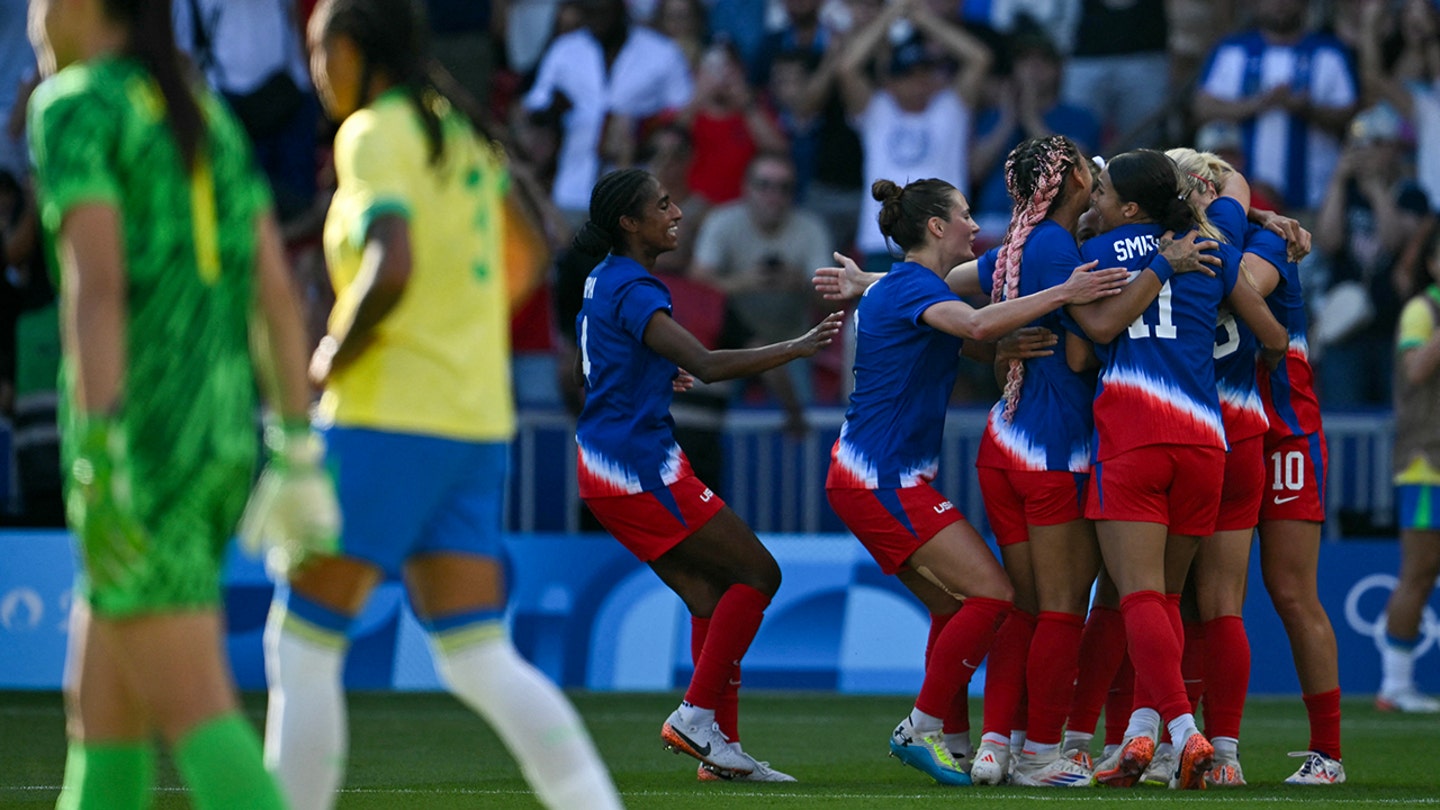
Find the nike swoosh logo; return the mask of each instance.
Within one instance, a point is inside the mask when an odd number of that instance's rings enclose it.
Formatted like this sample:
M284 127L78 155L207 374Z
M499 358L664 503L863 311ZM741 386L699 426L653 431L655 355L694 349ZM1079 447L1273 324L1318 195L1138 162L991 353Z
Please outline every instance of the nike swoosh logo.
M712 750L711 745L707 743L704 747L698 745L690 738L682 732L672 726L675 733L683 740L698 754L702 757L708 757Z
M1291 501L1297 500L1300 496L1293 496L1282 498L1278 496L1274 498L1274 504L1278 505L1282 505Z

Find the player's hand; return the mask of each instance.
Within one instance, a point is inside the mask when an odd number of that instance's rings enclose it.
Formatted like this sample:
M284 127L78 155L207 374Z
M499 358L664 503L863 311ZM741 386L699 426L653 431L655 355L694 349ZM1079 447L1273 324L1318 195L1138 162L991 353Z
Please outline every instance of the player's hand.
M683 369L678 369L676 374L672 379L672 391L676 393L683 393L693 389L695 382L695 378L688 372Z
M863 272L851 258L835 251L832 256L840 263L840 267L825 267L816 269L812 281L814 287L827 300L850 300L863 294L868 287L881 278L883 274Z
M78 418L79 447L67 471L70 485L66 500L67 516L83 553L87 573L94 586L118 585L142 573L148 565L146 554L150 544L148 534L135 514L126 434L112 417L86 414Z
M247 505L238 532L243 549L255 557L263 553L267 567L278 576L293 573L312 557L337 554L341 518L333 480L323 465L325 443L304 423L285 426L271 425L266 428L266 445L271 454Z
M1094 270L1099 261L1091 261L1076 267L1071 276L1061 288L1067 304L1083 304L1120 293L1128 281L1129 274L1125 268L1109 268L1102 270Z
M1047 328L1037 326L1021 328L1001 338L996 345L996 362L1008 362L1014 360L1023 360L1054 355L1053 347L1058 343L1058 336Z
M1215 253L1204 252L1217 250L1219 245L1214 240L1203 239L1198 230L1192 230L1184 237L1176 239L1173 231L1166 231L1159 240L1158 251L1170 264L1175 273L1200 272L1213 278L1216 274L1212 267L1219 267L1223 262Z
M1261 346L1261 360L1265 367L1270 371L1276 370L1284 361L1288 353L1288 349L1275 349Z
M1287 260L1293 263L1298 263L1310 254L1311 248L1312 234L1291 217L1272 213L1264 223L1264 227L1285 239L1287 250Z
M795 339L793 343L800 357L808 357L812 356L831 343L838 334L843 324L845 312L842 310L828 314L823 320L804 335Z

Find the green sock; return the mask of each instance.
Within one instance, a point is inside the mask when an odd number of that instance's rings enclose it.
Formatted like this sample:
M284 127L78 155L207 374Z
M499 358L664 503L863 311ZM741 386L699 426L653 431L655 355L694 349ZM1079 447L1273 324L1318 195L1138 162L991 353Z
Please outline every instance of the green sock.
M135 810L149 807L155 767L155 749L149 741L131 742L89 743L73 742L69 745L63 787L56 806L58 810Z
M263 767L260 741L253 727L237 712L220 715L197 726L175 743L174 758L181 775L192 794L194 805L198 810L284 810L286 805L273 778Z

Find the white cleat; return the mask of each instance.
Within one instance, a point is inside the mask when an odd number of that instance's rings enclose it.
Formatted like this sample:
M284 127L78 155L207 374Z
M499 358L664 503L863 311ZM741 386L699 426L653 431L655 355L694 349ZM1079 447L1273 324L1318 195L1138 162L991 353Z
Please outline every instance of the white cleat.
M1421 713L1429 714L1440 713L1440 700L1423 694L1412 686L1406 689L1390 692L1380 692L1376 698L1376 709L1386 712Z
M681 711L677 708L662 726L661 738L665 748L673 752L686 754L716 768L743 774L749 774L755 767L755 761L731 745L714 721L706 725L684 723Z
M1205 779L1208 785L1220 787L1245 786L1246 784L1238 757L1226 756L1217 752L1213 761L1211 768L1206 774Z
M1161 743L1156 749L1154 756L1142 775L1140 780L1141 784L1168 786L1178 766L1178 758L1172 745L1168 743Z
M1063 756L1056 754L1043 758L1022 753L1015 761L1011 774L1012 784L1035 787L1064 787L1069 788L1088 787L1093 784L1093 773L1068 756Z
M720 768L702 762L697 769L697 780L702 781L782 782L797 782L794 777L772 768L768 762L759 761L744 752L738 742L732 742L728 744L738 753L752 764L752 769L748 774Z
M1010 761L1008 744L998 744L982 741L980 746L970 767L970 775L974 785L1000 785L1007 779Z
M1314 751L1292 752L1288 756L1306 758L1297 772L1284 780L1286 784L1301 785L1328 785L1341 784L1346 781L1345 771L1341 762Z

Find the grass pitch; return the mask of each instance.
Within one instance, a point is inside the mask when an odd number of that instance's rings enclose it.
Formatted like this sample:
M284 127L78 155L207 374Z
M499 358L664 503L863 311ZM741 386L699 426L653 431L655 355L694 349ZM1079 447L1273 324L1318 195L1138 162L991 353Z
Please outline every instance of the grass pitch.
M1155 788L1096 789L943 788L886 756L888 733L910 707L910 697L756 692L742 697L742 730L747 749L801 780L793 784L697 783L694 760L663 751L658 740L659 727L678 700L678 694L573 694L629 808L662 810L718 808L891 808L941 802L1000 810L1155 806L1232 808L1291 807L1338 808L1440 806L1440 717L1378 714L1367 699L1346 700L1343 729L1348 783L1338 787L1291 787L1280 784L1300 763L1284 754L1304 747L1308 738L1304 710L1299 698L1253 698L1247 706L1241 754L1249 787L1183 795ZM374 693L350 695L351 752L349 778L338 805L343 810L410 808L536 808L517 767L489 728L447 695ZM52 807L58 794L65 749L61 700L55 693L0 692L0 808ZM163 763L157 809L190 806L171 765ZM263 715L263 695L247 695L246 707L257 726ZM978 724L981 709L975 700L972 714Z

